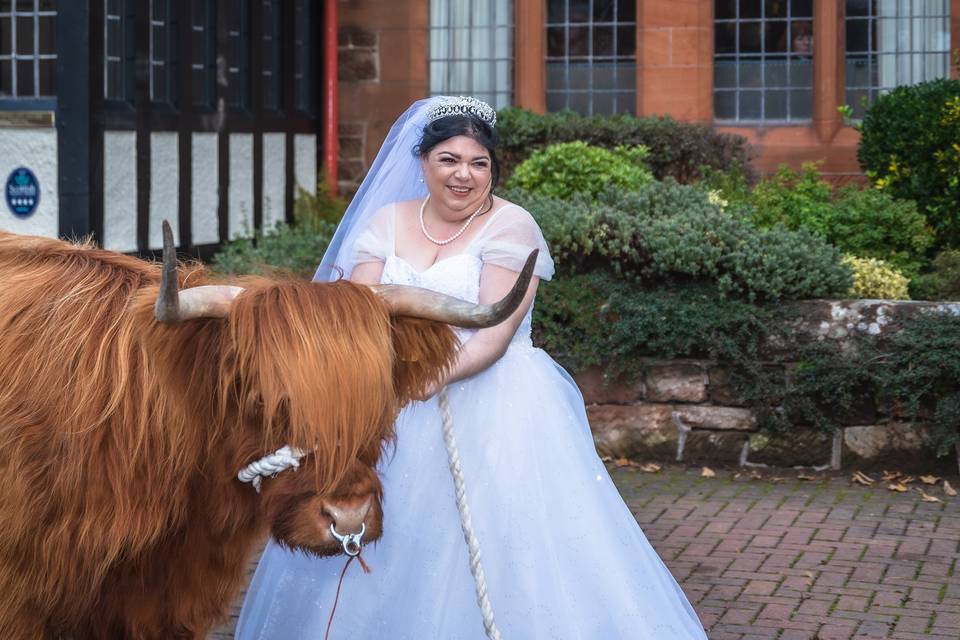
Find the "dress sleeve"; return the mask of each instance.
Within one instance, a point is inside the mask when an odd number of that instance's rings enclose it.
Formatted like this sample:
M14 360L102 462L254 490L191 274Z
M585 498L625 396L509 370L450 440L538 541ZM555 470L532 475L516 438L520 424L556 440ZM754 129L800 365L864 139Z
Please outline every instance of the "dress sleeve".
M354 245L354 265L370 262L382 262L393 252L393 232L394 204L388 204L374 213L368 226L358 235Z
M534 269L534 275L543 280L550 280L554 273L554 264L541 230L531 215L525 209L511 204L497 214L496 218L490 222L488 228L484 229L480 238L480 257L484 264L491 264L519 272L522 268L531 251L536 249L540 251Z

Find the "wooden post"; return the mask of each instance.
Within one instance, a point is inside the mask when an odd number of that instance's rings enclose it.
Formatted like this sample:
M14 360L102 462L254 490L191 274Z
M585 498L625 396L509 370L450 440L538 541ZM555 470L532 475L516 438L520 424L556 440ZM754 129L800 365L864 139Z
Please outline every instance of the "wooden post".
M541 0L517 0L515 4L515 27L514 32L518 35L514 38L515 54L515 97L514 102L516 106L541 114L546 112L545 81L545 2Z
M844 65L845 47L842 3L831 0L814 0L814 46L813 113L812 124L821 143L830 143L842 125L842 118L836 109L844 102L845 88Z

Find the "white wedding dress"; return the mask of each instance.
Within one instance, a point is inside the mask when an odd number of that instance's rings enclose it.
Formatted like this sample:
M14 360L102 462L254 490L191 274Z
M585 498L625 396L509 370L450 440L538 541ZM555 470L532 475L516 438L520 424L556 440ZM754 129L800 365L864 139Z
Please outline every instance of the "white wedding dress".
M706 638L702 626L679 586L648 542L596 454L581 395L570 377L545 352L532 346L528 312L503 357L484 371L448 388L474 529L480 543L489 596L496 622L505 640L628 639L677 640ZM384 490L384 536L362 552L373 573L365 574L355 561L347 571L329 636L339 640L482 640L486 638L457 510L436 398L409 406L398 416L396 449L381 462ZM532 247L542 249L535 274L548 279L554 270L539 230L527 211L509 204L495 213L463 253L443 259L421 273L394 253L394 206L378 214L357 246L362 258L385 261L381 282L417 285L472 301L478 301L482 266L487 263L518 269ZM322 640L345 558L319 559L269 543L247 593L235 636L241 640Z

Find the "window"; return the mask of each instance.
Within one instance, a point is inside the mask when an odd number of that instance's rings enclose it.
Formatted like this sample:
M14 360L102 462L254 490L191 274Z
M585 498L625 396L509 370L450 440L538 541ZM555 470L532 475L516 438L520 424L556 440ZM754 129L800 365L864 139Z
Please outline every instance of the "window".
M250 47L249 0L235 0L233 10L229 12L230 23L227 28L228 48L227 73L227 104L231 107L243 109L250 108Z
M586 115L595 114L634 113L636 100L636 78L635 59L636 37L636 0L547 0L546 106L548 111L570 109Z
M194 0L192 5L191 44L192 54L191 71L193 102L195 106L212 107L215 101L216 89L216 31L215 22L216 4L214 0Z
M281 11L280 2L273 0L263 0L263 56L262 63L263 105L264 109L278 111L282 108L281 97L282 93L281 56L280 42L281 38Z
M496 109L510 106L512 99L513 47L512 2L508 0L430 0L430 25L429 78L431 95L470 95L485 101Z
M149 8L150 12L149 60L150 66L149 84L150 88L150 99L155 102L167 103L173 106L176 102L176 28L174 0L151 0Z
M295 21L294 47L295 51L294 68L294 99L297 110L307 114L311 114L313 109L312 74L312 59L313 55L311 37L313 25L311 12L312 4L307 0L296 0L294 5Z
M133 36L134 32L134 0L104 0L104 37L105 41L104 88L104 97L108 100L132 102L134 95L134 76L135 56Z
M900 85L917 83L937 78L949 77L950 50L950 0L846 0L846 102L853 108L855 117L862 117L867 104L877 96Z
M56 96L56 58L55 27L56 17L55 0L0 0L0 98L29 99L47 98Z
M810 121L812 110L813 61L813 0L715 0L714 113L716 120L758 122L779 122Z

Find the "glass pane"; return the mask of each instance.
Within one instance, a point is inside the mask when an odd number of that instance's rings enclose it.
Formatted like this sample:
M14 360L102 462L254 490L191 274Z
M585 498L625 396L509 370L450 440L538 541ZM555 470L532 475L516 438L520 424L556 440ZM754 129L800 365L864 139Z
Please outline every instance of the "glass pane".
M740 111L739 118L746 120L759 120L762 116L762 92L758 91L742 91L740 94Z
M787 51L787 23L784 21L765 22L764 48L767 53L783 53Z
M587 64L571 64L569 67L568 84L567 88L571 90L586 90L590 88L592 79L591 65Z
M847 89L846 94L845 101L847 105L851 106L853 110L853 118L862 118L865 112L868 101L869 92L865 89L861 90L851 90Z
M593 18L594 22L612 22L614 18L614 0L593 0Z
M593 93L593 114L614 114L614 95L611 93Z
M562 57L566 55L565 40L565 27L547 27L547 56L551 56Z
M736 87L736 61L732 59L720 59L715 61L714 66L714 86L720 88L731 88Z
M736 18L736 10L737 0L716 0L715 5L715 19L732 19Z
M846 56L846 85L849 87L868 87L876 85L876 76L875 71L877 67L876 59L875 55Z
M572 27L569 29L568 52L568 56L584 56L588 55L589 36L589 28L585 27Z
M34 97L34 86L33 61L27 61L17 61L17 85L16 89L19 97Z
M547 89L561 89L566 88L566 65L562 63L546 63L546 85Z
M17 32L16 36L17 40L17 53L21 55L34 55L34 27L32 18L17 18L16 24Z
M792 119L810 119L812 110L812 91L806 90L795 90L790 93L790 113Z
M631 57L635 55L636 41L636 27L632 25L617 28L617 37L616 54L619 56Z
M566 94L557 92L547 92L546 97L546 109L550 112L557 112L566 109Z
M715 25L715 52L719 54L726 53L736 53L736 23L719 23Z
M617 22L627 22L636 23L636 0L618 0L617 5Z
M593 56L614 56L613 40L614 32L612 27L594 27L593 32Z
M42 96L56 96L56 60L41 60L39 63L39 94Z
M616 93L616 107L617 113L627 113L632 115L635 113L636 101L636 93Z
M846 0L846 17L859 16L870 16L870 4L873 0Z
M547 5L547 22L555 23L556 22L564 22L566 19L565 11L566 5L566 0L548 0Z
M616 65L609 63L595 63L593 66L593 88L599 90L612 90L617 88L615 78L617 71Z
M717 119L736 119L736 93L732 91L718 91L714 93L714 114Z
M813 14L813 0L792 0L791 7L791 16L795 18L800 17L812 18Z
M569 108L584 115L590 115L590 95L584 92L582 93L570 93L568 96L568 102Z
M846 20L846 51L851 52L865 52L869 50L869 40L868 36L869 20Z
M740 25L740 53L761 53L761 27L762 23L758 21L752 22L742 22Z
M765 91L765 109L764 118L771 120L783 120L787 119L787 91Z
M787 10L788 0L765 0L764 15L765 18L783 18L787 17Z
M763 63L758 60L741 60L739 64L740 69L739 82L739 87L762 87L762 77Z
M55 17L39 17L39 53L44 54L56 54L56 42Z
M3 60L5 61L0 61L0 96L13 96L11 62Z
M799 59L793 58L789 64L789 85L793 87L812 87L813 65L811 59Z
M569 22L579 22L581 23L588 22L590 15L589 7L590 3L589 0L568 0Z
M767 60L762 63L765 87L786 87L788 82L787 75L788 72L786 60Z
M761 18L762 0L740 0L740 11L739 16L741 19L746 18Z
M12 45L11 22L10 18L0 18L0 54L4 55L8 55L12 53Z

